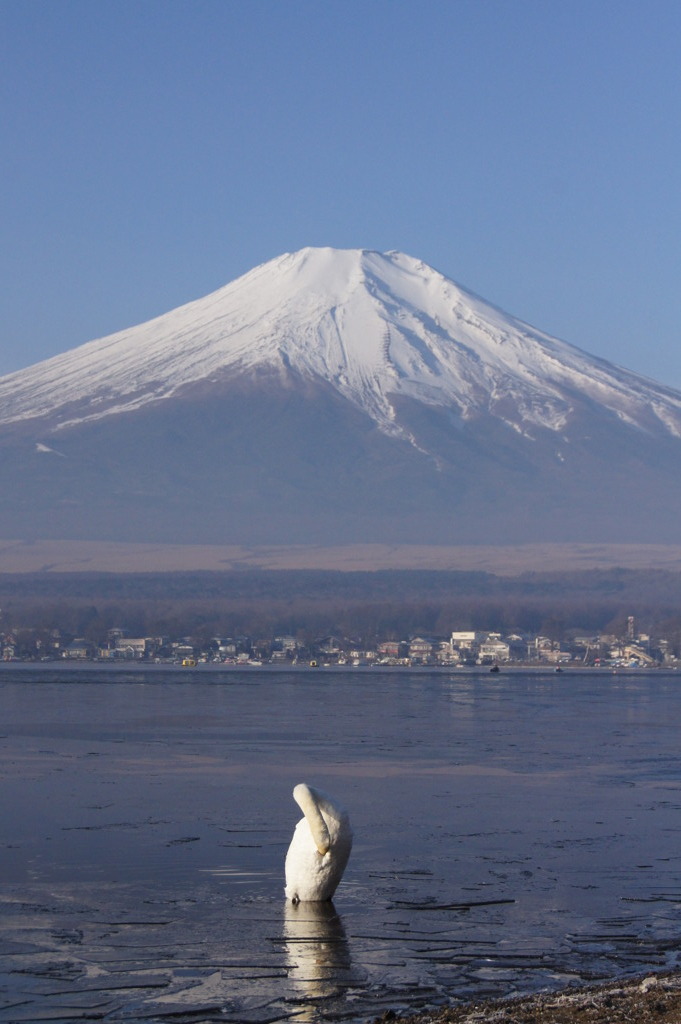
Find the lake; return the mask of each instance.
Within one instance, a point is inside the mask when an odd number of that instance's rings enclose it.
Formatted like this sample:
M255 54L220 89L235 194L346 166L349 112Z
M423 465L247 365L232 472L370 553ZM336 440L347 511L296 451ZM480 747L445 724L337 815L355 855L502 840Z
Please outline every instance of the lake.
M369 1020L389 1009L399 1011L677 967L681 928L681 681L676 673L545 672L311 669L8 664L0 666L0 877L0 1021L244 1022ZM352 857L332 905L287 905L283 897L285 853L300 812L290 793L301 780L320 787L348 808L355 835Z

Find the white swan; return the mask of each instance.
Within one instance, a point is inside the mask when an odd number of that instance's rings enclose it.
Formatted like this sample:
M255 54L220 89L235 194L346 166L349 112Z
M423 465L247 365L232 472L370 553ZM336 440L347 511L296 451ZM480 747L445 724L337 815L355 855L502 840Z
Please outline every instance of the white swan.
M301 782L293 789L293 797L305 815L298 823L288 850L285 864L286 886L285 891L286 897L296 903L300 901L323 901L331 899L341 879L350 855L352 844L352 833L347 812L334 804L329 796Z

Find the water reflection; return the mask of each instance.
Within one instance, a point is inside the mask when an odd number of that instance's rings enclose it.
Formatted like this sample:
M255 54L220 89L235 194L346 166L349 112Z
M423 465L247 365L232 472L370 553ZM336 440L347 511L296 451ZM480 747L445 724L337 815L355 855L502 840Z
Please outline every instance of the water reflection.
M297 904L287 901L284 914L284 931L289 978L296 989L305 1000L315 1002L336 996L354 980L350 949L343 923L332 902L302 902ZM311 1006L310 1015L297 1016L297 1020L314 1020L314 1010Z

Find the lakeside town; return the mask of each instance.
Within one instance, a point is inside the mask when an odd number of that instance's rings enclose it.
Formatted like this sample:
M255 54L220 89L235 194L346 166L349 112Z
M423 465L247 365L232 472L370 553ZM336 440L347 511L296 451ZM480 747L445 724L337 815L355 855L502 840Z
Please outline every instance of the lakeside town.
M325 666L331 665L412 667L427 666L434 667L524 665L654 668L676 668L679 662L678 652L667 639L636 631L634 616L628 616L623 636L609 634L575 635L569 639L557 640L541 635L514 633L505 635L498 631L454 630L446 637L414 636L404 639L386 638L369 645L355 639L331 635L311 640L289 635L281 635L265 638L215 636L210 638L153 636L137 637L129 635L121 628L110 628L103 643L69 635L58 629L46 630L23 629L0 632L0 661L84 661L115 662L126 661L174 664L189 667L201 664L252 665L267 664Z

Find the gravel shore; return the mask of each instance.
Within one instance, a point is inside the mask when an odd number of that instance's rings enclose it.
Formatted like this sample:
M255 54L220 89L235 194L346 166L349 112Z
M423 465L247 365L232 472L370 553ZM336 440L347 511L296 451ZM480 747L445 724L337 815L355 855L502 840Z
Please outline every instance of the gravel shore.
M427 1012L419 1015L402 1017L390 1011L375 1019L374 1024L489 1024L653 1024L681 1024L681 973L650 976L592 987L537 994L522 998L480 1003Z

